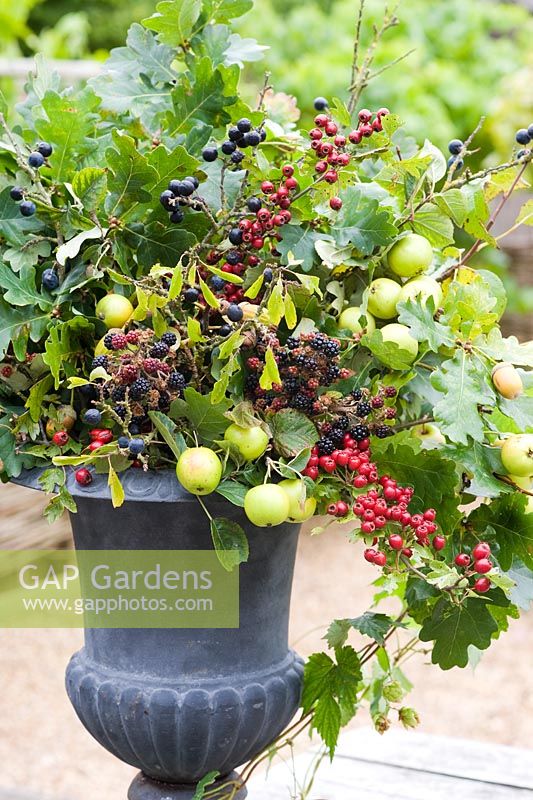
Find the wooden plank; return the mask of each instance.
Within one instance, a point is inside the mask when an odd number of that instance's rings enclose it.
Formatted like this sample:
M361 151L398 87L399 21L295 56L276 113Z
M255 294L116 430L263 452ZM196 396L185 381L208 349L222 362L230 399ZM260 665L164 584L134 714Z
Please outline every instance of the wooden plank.
M308 800L429 800L509 800L533 800L533 793L528 789L504 786L392 766L337 757L333 763L323 762ZM266 780L260 776L249 783L249 800L288 800L300 796L294 790L294 783L288 766L284 764L272 768ZM308 755L296 758L294 764L297 775L302 783L310 763Z
M491 783L513 786L533 790L533 751L471 740L392 730L381 737L371 729L364 728L346 733L340 740L336 756L405 767Z

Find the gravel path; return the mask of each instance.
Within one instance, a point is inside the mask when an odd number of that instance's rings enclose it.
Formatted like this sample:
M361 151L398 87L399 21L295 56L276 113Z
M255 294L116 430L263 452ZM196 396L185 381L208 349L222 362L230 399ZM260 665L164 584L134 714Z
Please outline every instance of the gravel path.
M3 685L0 701L0 800L125 800L126 789L135 771L107 754L83 729L70 706L63 689L63 672L70 655L83 644L81 631L43 630L0 630L0 675ZM472 738L525 747L531 746L533 710L533 687L531 679L531 665L533 654L533 613L516 622L512 620L510 629L483 659L476 670L443 672L414 658L408 665L408 674L416 686L409 702L416 707L422 719L421 732ZM321 638L328 624L335 617L356 616L367 609L372 593L368 585L375 573L362 559L360 551L348 543L340 530L334 529L320 537L302 536L296 571L291 631L291 641L304 656L322 646ZM35 515L39 515L39 501L35 495L25 494ZM9 529L9 518L4 515L0 521L0 539ZM368 725L367 713L362 713L354 725ZM2 499L6 497L6 487L1 487Z

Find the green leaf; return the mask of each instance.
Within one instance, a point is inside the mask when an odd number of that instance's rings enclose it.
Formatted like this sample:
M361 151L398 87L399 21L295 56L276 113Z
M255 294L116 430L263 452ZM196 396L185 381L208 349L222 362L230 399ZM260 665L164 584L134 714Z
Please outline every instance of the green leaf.
M455 279L447 289L443 304L445 312L440 321L447 324L454 330L458 331L462 337L473 339L482 333L489 332L494 326L498 319L498 300L490 283L478 272L471 274L468 284Z
M62 516L65 511L69 511L71 513L76 513L77 509L75 502L72 496L68 491L65 486L61 486L57 495L53 497L44 509L43 514L49 524L53 524L55 522Z
M49 160L51 177L58 182L66 181L75 174L78 163L97 149L97 142L94 135L94 129L100 100L89 87L80 91L63 96L51 90L45 93L41 106L47 118L35 120L35 128L40 138L54 145L54 151Z
M102 239L105 235L106 231L95 225L93 228L79 233L56 249L56 261L64 267L68 259L72 259L76 257L80 251L84 243L89 240Z
M281 277L276 283L271 293L267 303L267 309L270 323L277 326L283 317L285 312L285 307L283 297L283 285Z
M467 204L467 215L465 219L464 226L465 231L475 238L481 240L494 247L497 247L497 243L493 236L488 232L486 225L490 217L490 209L486 199L482 181L474 183L467 184L461 188Z
M251 299L255 299L258 295L261 290L264 280L264 276L262 272L245 292L245 296Z
M265 365L261 374L259 384L261 388L266 390L271 389L273 384L281 384L281 379L277 363L274 356L272 348L268 347L265 354Z
M528 498L518 491L512 494L503 496L495 500L489 505L483 505L473 511L469 517L469 523L482 537L497 541L499 548L496 558L504 571L511 569L514 559L519 559L528 569L533 569L533 515L526 512Z
M18 446L12 431L11 415L7 414L0 417L0 458L4 464L2 472L6 472L9 476L18 477L23 469L34 466L35 462L33 458L22 453L18 452Z
M454 227L451 219L444 215L441 209L437 206L431 203L426 203L416 212L412 224L412 226L415 232L427 238L434 247L443 248L454 243Z
M203 800L205 796L205 790L214 783L216 779L219 775L219 772L215 771L211 771L206 775L197 783L194 795L193 794L192 800Z
M253 0L204 0L204 9L208 18L216 22L229 22L243 15L253 7Z
M459 189L450 189L445 192L434 196L433 201L443 213L447 215L458 227L462 227L466 218L467 210L467 205L464 196Z
M441 453L456 463L461 473L465 472L472 482L470 488L472 494L482 497L497 497L502 494L512 492L512 487L500 480L495 475L505 473L501 460L501 448L493 447L470 439L467 444L459 444L449 443L440 449Z
M240 507L244 507L244 499L249 487L245 486L237 481L231 480L224 480L218 485L216 492L228 500L235 505Z
M489 604L485 599L469 598L459 606L451 604L448 599L442 598L435 606L431 618L427 620L422 627L419 636L422 642L434 642L432 654L432 663L439 665L443 670L447 670L455 666L464 667L468 665L468 648L473 645L480 650L485 650L490 646L493 635L498 629L498 625L488 609Z
M185 417L191 424L192 430L196 432L200 438L209 444L221 437L229 424L229 420L224 416L233 403L229 400L224 398L219 404L211 404L210 395L201 395L191 387L187 387L184 392L184 398L173 401L171 408L171 416L176 419Z
M38 292L35 285L35 269L32 267L23 267L18 274L14 273L6 264L0 262L0 287L5 288L4 300L8 303L15 306L36 306L44 310L52 310L53 304L49 299Z
M376 247L389 245L398 234L391 211L382 207L378 200L367 197L359 187L349 187L339 194L343 201L343 206L336 218L336 224L333 230L340 245L352 244L364 256L371 255Z
M134 231L130 228L125 228L136 243L133 247L137 252L137 257L140 265L148 271L155 263L173 270L179 262L184 253L194 245L196 238L193 233L177 226L169 226L165 223L155 221L146 225L143 232Z
M517 427L520 432L524 433L533 431L533 397L524 394L512 400L498 397L498 406L502 413L510 419Z
M201 326L199 320L189 317L187 320L187 332L190 343L193 344L205 341L205 337L203 335L201 331Z
M51 374L47 374L40 380L32 385L27 399L25 405L29 410L31 418L35 423L40 419L42 412L42 407L44 399L48 392L54 384L54 379Z
M59 388L64 373L68 377L76 371L72 363L72 356L79 344L80 337L85 333L89 335L94 332L94 326L86 317L78 316L66 321L55 325L50 329L48 337L45 343L45 352L43 356L44 363L48 365L55 380L55 389Z
M152 16L143 20L143 25L148 28L157 32L160 42L177 48L186 44L192 33L193 29L202 9L202 0L164 0L156 5L156 13Z
M434 406L434 418L445 435L455 443L468 444L468 437L481 442L484 438L484 424L478 410L478 405L494 405L495 399L494 391L488 383L486 374L480 368L480 360L463 349L457 350L453 358L444 362L431 376L431 385L444 396Z
M76 196L84 208L89 211L94 211L104 199L106 193L107 181L105 170L97 167L87 167L74 174L72 181L72 188Z
M434 299L430 296L424 303L419 300L409 299L398 304L397 309L399 313L398 322L409 326L411 335L418 341L427 345L431 351L438 352L440 346L453 347L455 338L448 326L443 325L433 318L436 310Z
M18 250L27 242L27 233L40 231L43 225L36 216L30 217L22 217L19 210L18 204L10 198L10 187L6 187L0 194L0 234L5 240L9 244Z
M106 201L106 211L111 215L121 215L137 202L146 203L150 201L151 195L145 187L152 186L156 181L158 177L156 170L150 165L145 157L138 150L134 139L114 128L112 135L114 147L107 149L106 156L110 171L108 175L108 189L110 193Z
M108 485L111 492L111 499L113 507L116 508L122 506L125 500L125 493L119 477L109 461Z
M313 446L319 438L315 425L302 413L293 409L284 409L274 415L270 421L274 446L279 454L286 457L293 457L297 455L303 450Z
M203 297L211 308L219 309L220 303L209 287L202 278L199 278L199 284Z
M366 347L384 364L395 371L410 370L413 362L412 354L405 350L400 348L395 342L389 341L385 341L380 330L376 330L369 334L365 334L361 339L361 344Z
M149 411L149 416L156 428L163 438L177 459L186 448L186 443L183 436L179 431L174 422L167 416L161 412L155 411Z
M3 358L10 343L22 341L24 352L28 334L33 341L38 341L43 335L50 320L49 313L41 313L33 307L19 308L14 308L9 305L0 296L0 358Z
M249 555L249 547L247 538L241 526L237 523L225 518L213 518L211 521L211 533L217 556L224 569L230 571L241 563L247 562Z
M45 470L39 477L39 482L42 487L44 492L48 494L55 493L57 487L63 486L66 480L65 471L59 468L51 468Z
M158 177L157 181L150 189L152 196L157 197L167 188L170 180L180 175L193 175L199 166L199 161L188 153L186 149L180 145L169 151L164 145L160 145L147 154L147 163L156 170Z
M220 66L215 69L209 57L204 57L194 61L194 71L186 73L180 80L172 92L172 98L175 118L170 122L171 131L168 136L174 137L178 134L186 134L198 121L213 127L220 127L229 123L231 119L225 108L233 105L237 98L236 94L229 93L236 90L240 70L237 66L227 67Z
M504 338L500 330L497 326L493 326L485 335L481 335L474 340L473 343L477 349L482 351L487 357L497 361L507 361L517 366L530 366L533 362L533 343L529 342L524 343L520 343L515 336L511 336Z
M454 462L442 456L439 450L423 450L419 451L408 444L402 443L401 436L377 441L373 444L372 453L380 474L389 474L400 483L414 486L415 492L412 503L416 512L421 512L430 507L437 509L439 525L446 530L450 530L460 517L457 507L458 500L457 491L459 481Z
M382 646L385 642L385 636L395 624L394 620L385 614L372 612L365 612L363 615L356 618L335 620L330 626L326 635L327 642L330 647L340 647L345 644L350 630L357 630L362 634L368 636Z
M526 611L530 610L533 600L533 571L527 568L520 560L516 559L507 574L515 583L515 587L511 590L510 597L511 601L521 609Z
M294 260L301 261L301 268L304 272L312 269L316 254L315 246L318 241L323 238L313 230L301 225L291 224L285 225L281 228L282 241L277 243L276 248L283 256L283 263L288 263L289 253L291 253Z
M23 268L33 267L42 258L48 258L51 252L51 243L47 241L41 241L37 238L33 239L29 238L22 247L10 248L4 252L3 257L10 265L13 271L18 272Z

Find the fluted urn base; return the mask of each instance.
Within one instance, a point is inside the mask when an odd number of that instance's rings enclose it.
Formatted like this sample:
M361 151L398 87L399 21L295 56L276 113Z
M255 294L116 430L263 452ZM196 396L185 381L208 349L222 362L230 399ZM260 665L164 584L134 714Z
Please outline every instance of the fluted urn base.
M128 792L128 800L193 800L196 790L196 786L163 783L149 778L140 772L132 783ZM209 793L209 800L225 800L228 796L228 792L234 789L234 783L239 781L238 773L234 772L205 788ZM232 796L232 800L244 800L247 796L247 789L243 786Z

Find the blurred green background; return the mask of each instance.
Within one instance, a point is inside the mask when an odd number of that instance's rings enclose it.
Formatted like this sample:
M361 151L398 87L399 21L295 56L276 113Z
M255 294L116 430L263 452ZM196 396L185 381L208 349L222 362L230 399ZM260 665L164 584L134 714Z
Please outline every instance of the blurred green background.
M509 158L514 148L514 131L533 122L533 15L526 6L531 2L494 2L490 0L403 0L397 12L401 23L386 34L378 49L375 67L377 71L414 48L410 56L386 71L366 89L361 103L373 109L385 105L405 119L407 133L421 142L427 137L444 150L450 138L466 138L484 115L487 119L476 141L480 151L469 164L473 167ZM254 8L238 22L237 32L269 46L263 60L248 65L243 77L244 91L252 100L268 69L275 90L296 97L304 127L312 122L314 95L347 97L357 0L256 0ZM0 58L29 57L38 52L52 59L104 59L110 48L123 44L128 26L154 12L156 3L148 0L0 0ZM509 251L519 266L514 270L518 281L508 280L512 311L526 312L533 308L533 289L529 288L530 259ZM372 25L380 23L388 0L367 0L362 45L368 44L372 34ZM484 251L483 262L503 274L508 260L502 253ZM2 88L12 96L21 89L0 77ZM531 251L531 242L518 242L518 249Z

